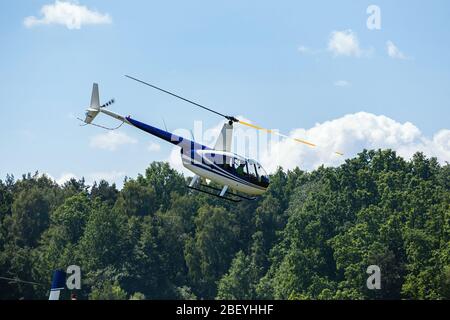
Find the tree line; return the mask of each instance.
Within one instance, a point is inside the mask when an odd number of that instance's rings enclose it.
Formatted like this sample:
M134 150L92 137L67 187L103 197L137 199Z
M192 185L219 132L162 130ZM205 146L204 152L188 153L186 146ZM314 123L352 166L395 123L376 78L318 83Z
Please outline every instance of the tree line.
M392 150L364 151L338 167L321 167L311 172L278 169L272 176L268 192L255 201L245 201L237 204L190 191L186 187L189 181L163 161L151 163L144 173L133 179L126 178L122 190L102 180L89 187L84 180L72 179L61 186L43 174L28 174L17 180L9 175L0 184L0 277L14 278L44 284L36 285L0 280L0 299L47 299L53 270L79 264L82 272L82 288L77 293L79 299L450 299L450 166L417 152L408 162ZM381 270L381 290L368 290L366 268L377 264Z

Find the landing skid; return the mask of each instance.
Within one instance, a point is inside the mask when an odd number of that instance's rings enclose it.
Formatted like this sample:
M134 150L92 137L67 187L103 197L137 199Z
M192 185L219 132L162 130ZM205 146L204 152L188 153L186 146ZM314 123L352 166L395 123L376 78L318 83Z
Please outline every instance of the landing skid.
M194 190L222 199L237 203L241 202L242 200L246 200L253 201L257 199L256 197L247 197L242 195L231 193L228 194L231 196L224 196L226 195L221 196L220 194L215 193L192 186L186 186L190 189ZM216 191L220 192L223 190L221 189L210 186L206 184L200 184L200 186Z

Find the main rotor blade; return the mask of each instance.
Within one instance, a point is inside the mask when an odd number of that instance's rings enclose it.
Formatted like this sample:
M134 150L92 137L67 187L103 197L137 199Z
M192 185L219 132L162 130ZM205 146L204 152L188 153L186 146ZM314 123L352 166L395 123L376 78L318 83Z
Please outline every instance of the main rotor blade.
M268 129L252 124L239 120L238 119L238 123L242 124L242 125L250 127L254 129L264 131L268 133L277 135L282 137L288 139L295 141L299 143L305 144L311 147L319 147L315 144L298 138L293 138L273 130ZM334 151L334 153L338 155L343 156L343 152Z
M211 112L215 114L230 120L230 117L200 104L190 100L182 97L178 95L163 89L151 84L128 75L124 75L128 78L138 82L170 95L199 107Z
M239 120L232 116L228 116L212 109L190 100L171 92L141 80L128 75L124 75L128 78L155 89L175 97L189 103L208 111L225 118L230 121L239 123L246 126L259 130L265 131L269 133L273 134L289 139L293 140L299 143L305 144L312 147L317 147L317 145L308 141L296 138L292 138L288 136L272 130L268 129L255 125ZM343 153L335 151L334 153L342 156Z

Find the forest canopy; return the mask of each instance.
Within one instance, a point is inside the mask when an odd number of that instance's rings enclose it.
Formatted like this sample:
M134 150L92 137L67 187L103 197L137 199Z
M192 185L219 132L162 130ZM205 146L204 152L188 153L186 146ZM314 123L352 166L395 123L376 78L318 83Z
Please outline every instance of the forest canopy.
M338 167L321 167L311 172L305 172L298 168L288 171L280 169L272 176L268 192L256 201L245 201L237 204L190 191L185 187L189 181L163 161L151 163L144 173L133 179L126 179L122 191L102 180L89 187L85 181L72 179L61 186L46 176L37 173L25 175L17 180L9 175L0 184L0 277L15 278L49 285L33 285L0 280L0 299L47 299L53 270L66 268L73 264L81 266L82 288L77 293L79 299L450 299L450 166L417 152L408 162L390 150L364 151ZM368 290L366 268L377 264L381 270L381 290Z

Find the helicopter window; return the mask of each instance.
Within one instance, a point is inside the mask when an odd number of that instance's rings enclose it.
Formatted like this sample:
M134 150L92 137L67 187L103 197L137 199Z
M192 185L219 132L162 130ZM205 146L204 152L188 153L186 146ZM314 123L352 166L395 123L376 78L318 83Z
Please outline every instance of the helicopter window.
M231 160L228 156L224 156L226 157L223 157L224 164L223 165L226 170L229 170L231 167Z
M240 165L240 161L238 159L234 158L232 160L232 166L234 170L237 170Z
M231 158L227 156L221 156L217 164L221 167L228 171L231 170L232 166L232 158Z
M257 172L259 176L267 176L267 174L260 164L255 164L256 169L257 167Z
M257 164L255 164L253 165L256 173L256 175L258 182L261 182L261 178L260 173L257 169Z
M248 174L251 182L256 182L258 181L256 168L253 162L249 161L247 162L248 168Z
M246 162L242 161L239 160L235 158L234 161L234 168L236 171L236 172L238 175L243 177L247 175L247 169Z
M266 187L269 185L269 178L266 172L258 162L257 164L255 164L259 176L258 180L260 183L262 185Z

